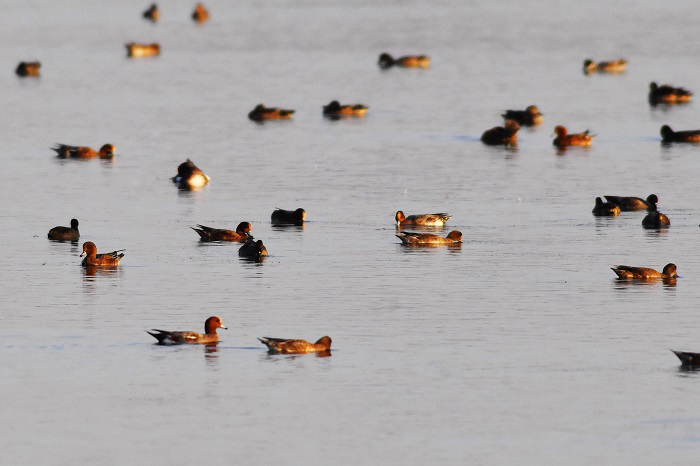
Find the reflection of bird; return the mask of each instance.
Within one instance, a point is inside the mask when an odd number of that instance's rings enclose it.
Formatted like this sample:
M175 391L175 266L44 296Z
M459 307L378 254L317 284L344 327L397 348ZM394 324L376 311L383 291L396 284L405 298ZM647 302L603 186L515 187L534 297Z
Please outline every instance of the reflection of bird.
M79 256L84 258L81 265L86 266L115 266L119 265L121 258L124 257L123 249L101 254L97 254L97 246L92 242L85 242L83 245L83 253Z
M217 229L201 225L197 225L198 228L190 227L198 233L202 241L220 241L243 242L252 237L249 233L251 230L251 225L247 222L241 222L237 227L235 231L224 229Z
M79 239L80 235L78 228L79 223L77 219L71 219L70 227L61 226L57 226L51 229L48 233L48 239L52 240L61 241L76 241Z
M451 216L446 213L424 214L420 214L405 216L402 211L397 211L395 218L399 226L411 225L426 226L443 226Z
M620 215L621 210L619 206L615 204L608 202L603 202L601 198L597 197L595 201L595 205L592 212L595 216L616 216Z
M438 235L423 233L401 232L395 235L406 245L446 245L462 243L462 232L455 230L449 233L446 238Z
M201 334L193 331L168 331L156 329L150 329L153 331L146 331L151 335L158 340L158 344L166 345L169 344L205 344L219 342L219 336L217 333L217 328L228 329L222 323L220 317L216 316L211 316L205 322L205 333Z
M238 250L239 256L258 261L261 261L264 257L268 256L268 252L261 239L256 241L252 239L248 239Z
M683 366L696 367L700 367L700 353L684 352L677 351L671 350L680 360Z
M665 215L657 211L653 211L645 216L642 221L642 227L649 229L655 229L666 228L670 226L670 222L669 218Z
M642 267L633 267L622 265L617 266L611 269L618 275L619 278L636 279L676 278L677 276L676 264L670 263L663 267L663 271L660 273L654 269Z
M608 196L608 195L604 196L608 202L618 205L622 211L648 210L653 211L657 210L658 197L654 194L650 194L645 200L638 197Z
M328 336L324 336L315 343L311 343L305 340L298 340L264 337L258 339L268 347L269 352L273 353L290 354L307 353L327 351L331 349L332 339Z

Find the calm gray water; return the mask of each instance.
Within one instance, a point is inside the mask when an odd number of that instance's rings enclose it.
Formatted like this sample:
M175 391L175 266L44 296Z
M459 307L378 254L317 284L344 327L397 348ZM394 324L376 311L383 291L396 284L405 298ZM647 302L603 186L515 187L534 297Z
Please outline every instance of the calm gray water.
M660 145L659 128L700 129L699 104L651 109L645 99L650 80L700 89L697 3L613 2L599 0L563 6L559 2L270 0L206 3L213 19L198 27L189 20L194 1L161 2L162 21L154 26L139 17L150 1L64 2L2 2L0 98L3 172L0 238L2 297L0 308L2 431L0 446L5 464L305 464L691 464L700 452L699 373L682 371L670 348L700 352L699 325L700 147ZM462 248L406 249L395 239L394 212L447 212L454 215L448 226L465 234ZM663 233L642 230L640 212L599 220L590 214L595 198L604 194L645 196L654 192L673 226ZM127 248L121 268L92 275L80 268L80 245L48 242L47 230L80 219L81 241L94 241L101 251ZM240 261L236 244L202 244L189 226L233 227L248 220L271 254L262 265ZM518 150L486 147L477 140L484 130L501 123L500 112L537 104L546 117L543 127L522 130ZM156 346L144 329L200 330L206 317L217 313L229 327L217 348ZM316 339L327 334L334 340L331 358L268 356L256 336ZM619 283L609 268L617 263L662 268L668 261L678 264L678 285ZM97 147L112 142L120 155L114 162L57 160L48 148L57 142ZM557 154L550 137L556 124L597 133L593 147ZM178 192L169 179L188 156L212 178L201 192ZM382 52L430 54L430 70L378 70L375 59ZM321 106L333 99L370 106L367 118L334 122L321 118ZM583 76L580 66L587 56L599 60L627 57L630 70L622 76ZM292 121L256 125L245 115L260 103L297 109ZM272 228L268 218L274 207L308 210L305 228ZM124 43L160 41L164 53L156 59L127 60ZM18 60L41 59L42 78L20 80L12 72Z

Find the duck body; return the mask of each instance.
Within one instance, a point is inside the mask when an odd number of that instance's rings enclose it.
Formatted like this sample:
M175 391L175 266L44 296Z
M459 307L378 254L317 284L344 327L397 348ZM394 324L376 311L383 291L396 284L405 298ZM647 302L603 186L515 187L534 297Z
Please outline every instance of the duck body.
M315 343L311 343L305 340L300 340L264 337L259 339L263 344L267 346L269 352L276 354L300 354L309 353L330 351L332 342L331 338L327 336L324 336Z
M397 211L395 218L398 226L414 225L417 226L436 226L441 228L451 216L446 213L424 214L418 214L406 216L402 211Z
M97 157L104 159L112 159L115 155L115 146L111 144L104 144L98 151L86 146L74 146L62 144L57 144L56 147L50 148L56 152L58 158L70 158L89 159Z
M677 278L677 273L676 264L670 263L664 267L662 272L659 272L652 268L636 267L621 265L612 268L619 278L630 279L639 279L644 280L648 279L669 278Z
M180 186L180 187L185 189L202 187L209 183L210 177L206 175L189 159L178 166L178 174L172 178L172 181Z
M587 147L592 145L593 136L588 129L582 133L568 134L567 129L563 126L559 125L555 127L555 133L557 136L553 141L554 145L560 148L571 146L578 146Z
M665 215L657 211L654 211L649 213L643 218L642 223L642 227L649 229L657 229L666 228L670 226L670 222L669 218Z
M613 196L605 195L604 197L608 202L619 206L621 211L632 211L643 210L656 211L657 209L658 197L654 194L650 194L645 200L638 197L633 197Z
M430 58L425 55L415 55L403 56L395 59L389 53L382 53L379 57L378 63L381 69L387 69L393 66L416 68L430 68Z
M295 111L295 110L286 109L282 109L274 107L270 108L266 107L262 104L258 104L248 115L249 119L256 121L271 120L290 119Z
M157 3L153 3L148 9L143 12L143 18L153 22L157 22L160 18L160 13L158 9Z
M700 367L700 353L684 352L677 351L671 350L679 359L682 365L688 367Z
M450 245L462 243L462 232L455 230L449 233L446 238L438 235L432 234L405 232L401 232L396 235L404 245Z
M299 208L293 211L291 210L286 210L277 208L272 212L271 217L271 223L278 225L303 225L306 216L306 212L303 208Z
M27 62L21 61L18 65L15 71L18 76L23 77L40 77L40 71L41 63L37 61L31 62Z
M48 233L48 239L56 241L76 241L79 239L80 235L78 228L79 223L77 219L72 219L69 227L61 226L57 226L51 229Z
M164 345L193 344L209 344L219 342L219 335L216 333L218 328L228 329L222 323L221 319L217 316L211 316L205 322L205 333L201 334L193 331L170 331L155 329L151 329L148 333L158 340L157 344Z
M341 105L338 101L334 100L327 105L323 106L323 115L329 117L353 116L358 117L365 117L368 107L362 104L346 105Z
M625 59L620 59L608 61L603 61L597 63L590 59L586 59L583 66L584 74L590 74L595 72L604 73L622 73L626 72L628 63Z
M201 3L197 3L196 7L192 14L192 20L199 24L206 22L209 18L209 13L206 9Z
M197 225L198 228L190 227L199 234L201 241L221 241L238 242L245 243L249 238L253 238L249 234L251 227L250 223L246 222L241 222L234 231L226 229L221 229L213 228L201 225Z
M87 242L83 244L83 253L79 256L84 258L81 264L86 267L97 266L118 266L122 257L124 257L124 249L101 254L97 254L97 250L96 245L92 242Z
M692 92L680 87L675 87L668 85L663 85L659 86L654 82L650 83L649 99L650 103L655 104L662 103L666 104L685 103L690 102L693 94Z
M252 239L248 239L239 249L238 253L240 257L242 257L260 262L264 257L268 256L268 252L261 239L256 241Z
M543 116L535 105L530 105L524 110L508 110L501 116L506 120L512 120L523 126L535 126L540 125L543 121Z
M595 205L592 211L593 215L598 216L619 216L621 209L618 205L608 202L603 202L601 198L597 197L595 201Z
M517 135L520 125L515 120L507 119L504 127L494 127L484 132L481 137L482 142L488 145L504 145L513 146L517 145Z
M158 56L160 53L160 45L157 43L145 44L133 42L126 44L127 52L127 56L136 58L139 57L149 57Z
M662 126L660 131L662 138L662 142L667 143L676 142L695 143L700 142L700 130L674 131L667 125Z

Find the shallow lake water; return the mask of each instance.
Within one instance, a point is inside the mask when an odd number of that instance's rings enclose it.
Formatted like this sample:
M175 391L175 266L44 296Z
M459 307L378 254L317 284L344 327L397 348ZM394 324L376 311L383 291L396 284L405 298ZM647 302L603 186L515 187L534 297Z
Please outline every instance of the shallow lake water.
M194 1L161 2L162 21L153 25L139 18L149 1L2 2L0 95L3 173L1 216L0 393L4 426L0 444L6 464L260 464L264 462L362 464L691 464L700 450L700 416L691 406L700 392L699 373L682 370L669 348L700 352L699 283L700 147L660 144L659 128L700 129L699 104L651 108L646 100L650 80L700 90L697 31L700 12L692 1L676 2L672 10L654 2L525 3L476 1L207 1L212 20L196 27L189 18ZM453 216L441 233L460 229L465 242L458 248L405 248L395 236L395 211L410 213L448 212ZM655 192L673 225L665 232L643 230L639 211L601 219L591 215L595 197L607 194L645 196ZM236 243L201 243L191 225L232 228L246 220L271 254L262 264L239 260ZM502 123L500 113L532 104L544 112L544 125L520 130L517 150L482 145L482 131ZM145 329L200 330L209 315L219 315L227 326L217 347L158 347ZM255 337L317 338L333 337L331 357L269 355ZM676 285L617 281L610 267L623 264L662 268L668 261L679 265ZM115 161L58 160L49 148L56 143L99 146L109 142L117 147ZM79 266L82 241L94 241L101 252L126 248L120 268L90 272ZM597 135L592 148L557 152L550 141L557 123L577 132L590 128ZM189 157L213 179L202 191L180 192L169 179ZM378 69L377 56L384 51L397 55L424 53L432 57L431 69ZM332 100L369 105L367 118L332 121L321 117L321 107ZM258 103L297 110L292 121L255 124L246 115ZM627 74L583 76L582 61L628 58ZM273 208L307 209L304 227L271 227ZM125 42L160 42L163 54L153 59L126 59ZM48 242L47 231L80 219L80 243ZM12 71L20 60L41 60L42 78L20 80Z

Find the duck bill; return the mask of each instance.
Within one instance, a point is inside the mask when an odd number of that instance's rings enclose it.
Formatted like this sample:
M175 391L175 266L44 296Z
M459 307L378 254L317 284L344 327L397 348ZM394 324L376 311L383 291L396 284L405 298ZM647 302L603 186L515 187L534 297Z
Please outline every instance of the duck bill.
M87 256L87 253L84 251L78 256L82 258L83 257Z

